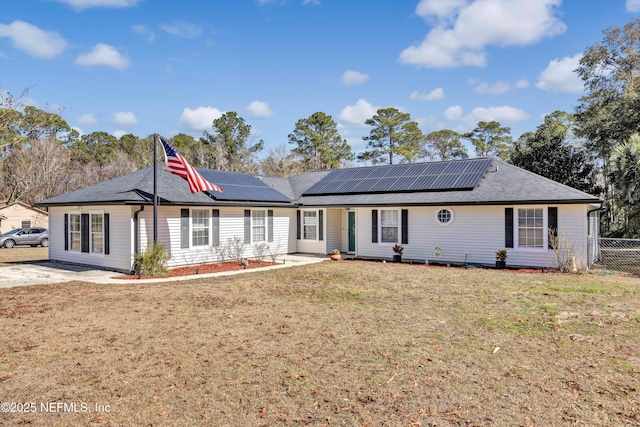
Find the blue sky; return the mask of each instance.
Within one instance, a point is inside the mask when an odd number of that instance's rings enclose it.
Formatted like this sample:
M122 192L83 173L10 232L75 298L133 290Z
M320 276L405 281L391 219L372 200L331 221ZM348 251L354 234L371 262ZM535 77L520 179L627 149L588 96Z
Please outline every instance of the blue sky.
M573 71L584 48L602 40L602 31L640 17L640 0L367 0L188 0L183 2L154 0L23 0L3 2L0 14L0 90L17 94L29 87L27 103L60 115L83 134L102 130L118 136L128 132L143 137L156 132L168 137L183 132L199 138L224 111L235 111L251 125L255 139L264 139L267 150L285 144L297 121L319 111L331 114L355 152L363 150L370 128L363 123L379 108L392 106L411 114L425 133L446 128L462 132L472 130L479 121L496 120L511 128L514 139L539 125L544 115L558 109L573 112L583 88Z

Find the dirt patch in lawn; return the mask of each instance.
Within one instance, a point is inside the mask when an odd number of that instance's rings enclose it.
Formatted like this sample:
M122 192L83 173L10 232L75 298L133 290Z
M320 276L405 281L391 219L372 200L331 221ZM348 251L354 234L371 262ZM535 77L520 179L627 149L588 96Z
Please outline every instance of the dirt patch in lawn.
M60 426L76 425L351 426L505 426L640 425L640 279L618 275L517 274L506 271L443 268L352 261L324 263L231 276L157 284L100 285L77 283L0 290L0 323L3 335L0 350L0 384L3 402L14 402L0 420L0 424Z
M216 273L233 271L237 271L245 269L251 269L276 265L278 263L271 262L248 260L247 265L241 265L236 262L224 262L191 266L179 267L171 268L168 274L164 276L150 277L143 277L144 279L153 278L161 278L185 276L212 273ZM121 275L114 277L118 279L138 279L138 275L128 275L124 276Z

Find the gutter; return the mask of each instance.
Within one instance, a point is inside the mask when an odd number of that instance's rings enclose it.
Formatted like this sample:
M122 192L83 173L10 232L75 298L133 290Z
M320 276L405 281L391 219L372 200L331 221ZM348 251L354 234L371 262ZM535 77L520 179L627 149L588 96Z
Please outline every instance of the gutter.
M140 253L139 242L139 233L138 216L143 210L144 212L144 204L140 204L140 209L134 212L134 217L133 215L134 223L134 254L138 254Z

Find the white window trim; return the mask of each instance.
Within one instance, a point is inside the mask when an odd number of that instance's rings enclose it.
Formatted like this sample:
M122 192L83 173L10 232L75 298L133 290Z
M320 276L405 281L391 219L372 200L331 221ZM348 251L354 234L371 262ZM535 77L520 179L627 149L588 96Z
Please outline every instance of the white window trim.
M532 205L520 205L514 207L515 214L513 219L514 223L513 225L514 229L514 250L521 252L533 252L544 253L548 252L548 206ZM519 244L519 213L520 209L542 209L543 219L543 243L541 248L521 246Z
M452 208L448 207L438 207L435 211L434 216L436 224L443 227L447 227L451 225L454 222L455 218L455 212ZM450 213L451 217L449 221L445 223L441 222L439 219L438 215L441 210L448 210Z
M301 227L301 240L308 242L319 242L319 228L322 226L319 221L320 221L319 209L301 209L301 218L302 222ZM304 217L304 212L315 212L316 214L315 219L316 217L316 234L314 239L306 239L304 231L305 224Z
M400 243L402 239L402 220L401 209L397 208L391 209L379 209L378 228L378 245L393 246ZM397 235L398 237L398 242L382 242L382 211L397 211L398 225L397 224L398 231Z
M105 246L105 235L104 228L105 230L104 214L104 210L92 210L88 212L89 214L89 254L92 256L104 256ZM93 243L92 220L92 215L98 215L102 216L102 252L93 252ZM82 242L82 236L81 239Z
M268 239L268 213L266 209L252 209L251 212L251 243L267 243ZM254 233L254 212L260 212L264 213L264 240L256 240Z
M76 253L81 253L82 247L82 234L81 215L81 211L67 211L68 219L68 251ZM78 233L80 237L79 243L80 243L78 250L72 248L72 240L71 219L71 215L77 215L79 218L79 229Z
M209 247L212 240L212 235L211 237L212 231L212 213L211 209L205 209L191 208L189 218L189 248L204 248ZM193 240L193 229L194 231L193 221L194 217L193 212L196 211L208 211L208 217L207 215L208 220L207 233L207 245L194 245Z

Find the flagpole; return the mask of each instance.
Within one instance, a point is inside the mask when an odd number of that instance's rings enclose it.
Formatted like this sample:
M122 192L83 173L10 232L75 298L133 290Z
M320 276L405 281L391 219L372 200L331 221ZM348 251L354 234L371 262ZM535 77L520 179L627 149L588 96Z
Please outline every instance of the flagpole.
M154 140L153 149L154 153L153 160L154 158L153 165L154 170L153 185L153 237L154 247L157 242L157 207L158 203L157 188L157 134L154 134Z

